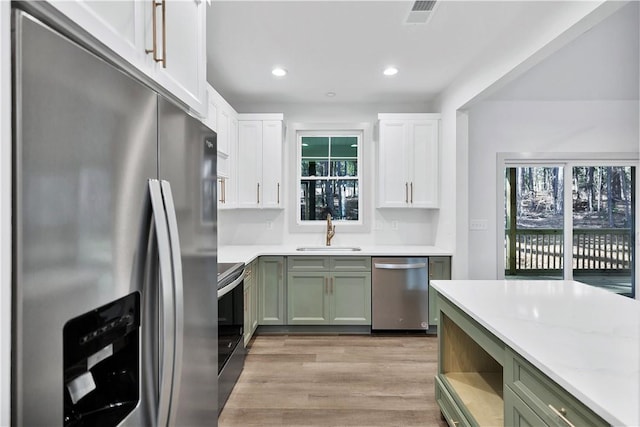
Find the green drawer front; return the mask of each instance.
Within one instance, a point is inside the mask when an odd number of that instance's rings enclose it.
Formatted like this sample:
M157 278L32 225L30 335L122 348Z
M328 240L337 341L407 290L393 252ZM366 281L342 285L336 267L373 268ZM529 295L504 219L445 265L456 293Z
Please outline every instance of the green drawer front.
M504 387L505 422L505 426L522 427L535 427L544 426L545 424L540 417L513 392L510 387Z
M435 395L436 401L446 421L450 427L471 426L471 425L459 409L454 400L438 376L435 376Z
M329 257L313 256L291 256L287 258L288 267L288 271L296 272L297 271L329 271L330 267L330 262Z
M576 426L610 426L608 424L569 393L512 351L509 348L505 355L505 385L509 386L530 408L548 424L563 426L568 425L562 418L551 409L550 405L558 411L572 424Z
M330 257L330 267L331 271L371 271L371 257L366 257L347 256L343 257Z

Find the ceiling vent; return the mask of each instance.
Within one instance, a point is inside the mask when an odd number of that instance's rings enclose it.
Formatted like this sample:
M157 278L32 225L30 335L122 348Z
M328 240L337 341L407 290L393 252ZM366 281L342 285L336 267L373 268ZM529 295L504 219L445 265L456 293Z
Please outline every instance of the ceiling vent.
M430 18L436 5L437 1L435 0L418 0L414 2L405 22L407 24L426 24Z

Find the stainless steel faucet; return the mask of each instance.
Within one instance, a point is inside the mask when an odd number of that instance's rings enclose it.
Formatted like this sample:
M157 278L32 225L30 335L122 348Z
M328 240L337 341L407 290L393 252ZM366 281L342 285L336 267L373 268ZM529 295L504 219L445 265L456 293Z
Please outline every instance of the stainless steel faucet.
M334 237L335 233L335 225L332 225L331 218L332 220L332 218L331 214L327 214L327 223L326 242L326 246L330 246L331 244L331 239Z

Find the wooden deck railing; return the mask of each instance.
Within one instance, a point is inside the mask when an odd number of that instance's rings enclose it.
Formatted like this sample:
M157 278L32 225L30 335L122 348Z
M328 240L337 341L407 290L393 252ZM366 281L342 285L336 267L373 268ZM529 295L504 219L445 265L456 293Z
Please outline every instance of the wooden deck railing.
M629 272L631 267L631 234L629 229L573 229L573 269L583 271ZM556 229L517 229L515 235L515 245L507 243L507 249L512 248L507 257L506 271L510 274L517 274L521 272L547 271L552 270L561 271L563 267L563 231ZM507 229L507 241L510 237Z

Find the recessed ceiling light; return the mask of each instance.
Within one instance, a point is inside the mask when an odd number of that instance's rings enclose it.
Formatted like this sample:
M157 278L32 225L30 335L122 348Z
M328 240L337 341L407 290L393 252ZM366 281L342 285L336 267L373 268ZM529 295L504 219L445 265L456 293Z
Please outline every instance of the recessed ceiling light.
M272 73L274 76L281 77L285 76L287 74L287 70L281 67L275 67L274 69L273 67Z
M387 67L383 72L384 75L387 76L392 76L398 73L398 69L395 67L389 66L391 67Z
M327 92L325 95L328 97L335 97L336 95L336 93L334 92Z

